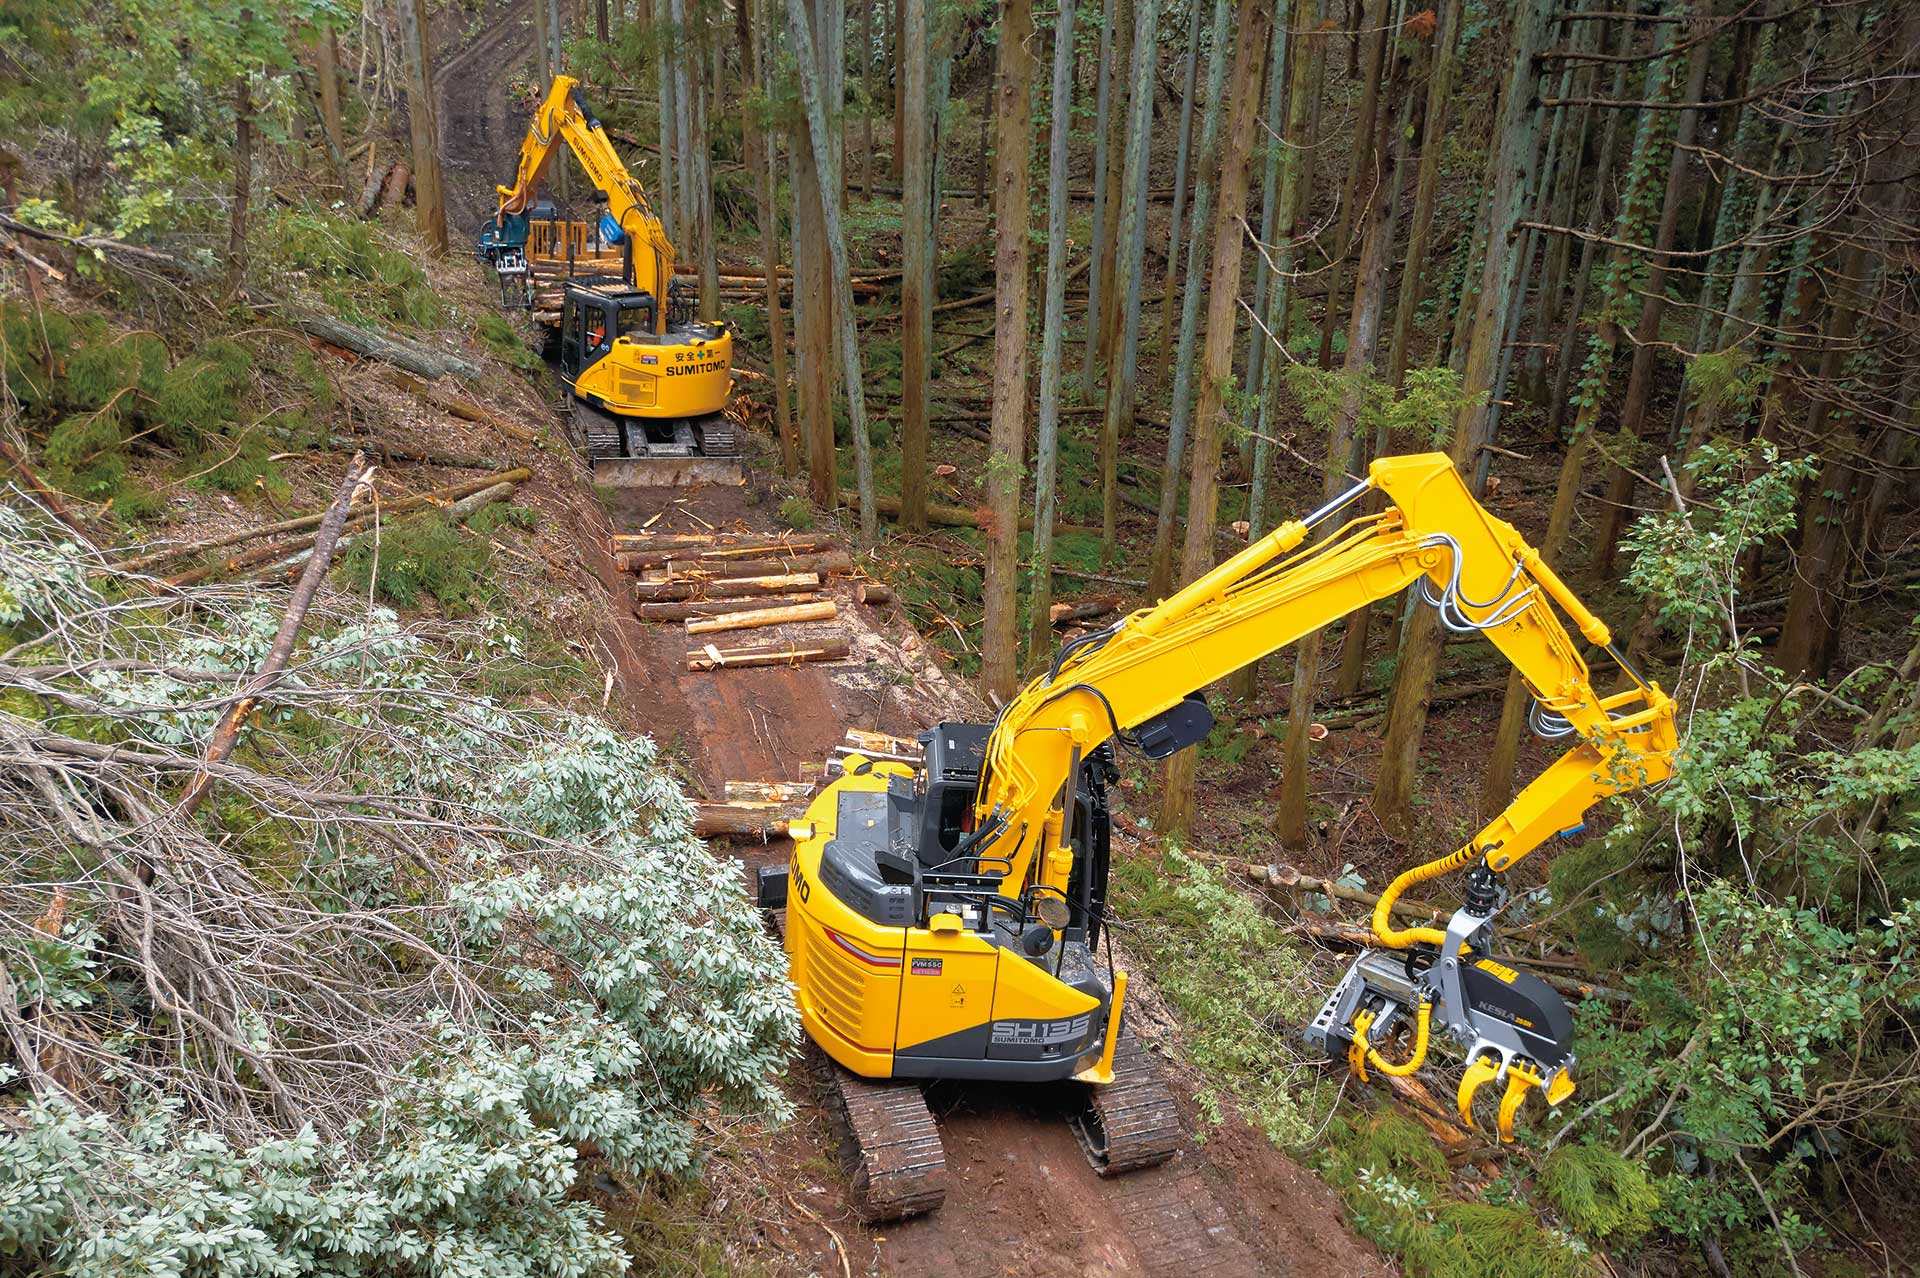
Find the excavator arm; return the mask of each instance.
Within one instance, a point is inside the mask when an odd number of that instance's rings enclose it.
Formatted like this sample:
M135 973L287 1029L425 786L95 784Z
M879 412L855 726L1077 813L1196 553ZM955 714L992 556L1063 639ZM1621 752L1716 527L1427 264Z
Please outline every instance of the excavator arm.
M638 181L628 172L601 124L585 104L574 77L556 76L545 98L536 110L522 146L513 184L496 187L499 199L495 222L502 225L509 217L524 216L534 203L556 148L563 143L569 148L607 204L608 214L621 239L631 245L631 282L652 292L656 300L654 332L666 332L668 287L674 270L674 249Z
M1361 607L1418 584L1449 630L1484 634L1516 666L1536 701L1533 727L1544 735L1575 738L1573 746L1459 850L1399 875L1380 900L1372 925L1381 947L1420 951L1427 968L1375 951L1357 964L1308 1034L1333 1050L1342 1044L1357 1073L1409 1074L1425 1059L1431 1024L1439 1024L1465 1048L1469 1067L1460 1107L1471 1125L1472 1089L1496 1078L1508 1083L1499 1121L1504 1138L1529 1087L1541 1087L1555 1104L1572 1090L1569 1030L1556 1027L1566 1008L1539 979L1491 961L1491 917L1506 899L1497 877L1555 834L1573 833L1597 800L1666 779L1675 742L1672 701L1657 685L1639 680L1625 693L1603 698L1561 613L1588 641L1620 658L1609 633L1516 530L1479 505L1444 453L1376 460L1364 482L1301 521L1287 522L1160 604L1065 646L1053 665L1005 706L989 739L974 815L978 828L997 828L986 853L1010 865L1000 890L1014 896L1036 884L1066 890L1074 853L1063 829L1069 782L1083 759L1110 737L1160 759L1203 738L1213 722L1199 689ZM1466 904L1447 928L1395 926L1392 903L1410 887L1474 863ZM1393 1064L1378 1049L1406 1024L1415 1030L1410 1057ZM1335 524L1370 489L1390 502L1383 512ZM1488 980L1502 983L1509 996L1480 994Z

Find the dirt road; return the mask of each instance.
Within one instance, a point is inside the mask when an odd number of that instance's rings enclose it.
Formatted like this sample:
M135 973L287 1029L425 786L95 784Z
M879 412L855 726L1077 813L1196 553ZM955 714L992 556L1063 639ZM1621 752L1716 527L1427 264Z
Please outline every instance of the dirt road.
M943 1085L931 1091L951 1172L947 1204L931 1216L874 1231L860 1228L833 1185L816 1202L845 1240L849 1259L878 1273L923 1276L930 1264L964 1263L970 1272L1022 1276L1177 1275L1181 1278L1253 1278L1257 1275L1386 1275L1392 1270L1341 1226L1338 1202L1328 1189L1241 1122L1221 1126L1166 1166L1107 1182L1092 1173L1065 1121L1066 1090ZM944 717L981 716L976 698L929 663L924 645L898 620L850 609L856 659L848 664L690 674L684 670L685 638L677 627L642 625L617 605L602 629L625 718L653 736L695 782L714 794L727 779L792 779L824 760L849 726L911 735ZM469 226L482 214L493 182L510 171L521 128L490 72L522 57L530 36L522 5L505 4L487 15L499 22L444 59L440 80L450 205ZM627 587L604 550L609 530L697 531L717 526L771 531L775 526L762 472L752 487L630 491L605 511L584 487L577 502L581 561L622 601ZM765 1153L774 1200L820 1182L820 1136L775 1142ZM728 849L748 866L786 861L788 848L778 842ZM826 1124L814 1113L795 1131L825 1134ZM820 1272L838 1271L840 1259L828 1254ZM1189 1107L1189 1132L1202 1122Z

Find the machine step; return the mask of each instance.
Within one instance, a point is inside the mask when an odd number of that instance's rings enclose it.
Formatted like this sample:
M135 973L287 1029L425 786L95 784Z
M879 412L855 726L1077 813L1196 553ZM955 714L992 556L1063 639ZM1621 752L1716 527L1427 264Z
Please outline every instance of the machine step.
M1070 1119L1090 1164L1101 1176L1114 1176L1164 1163L1177 1154L1184 1141L1177 1108L1156 1061L1125 1025L1120 1030L1113 1063L1114 1079L1109 1085L1088 1087L1085 1106Z

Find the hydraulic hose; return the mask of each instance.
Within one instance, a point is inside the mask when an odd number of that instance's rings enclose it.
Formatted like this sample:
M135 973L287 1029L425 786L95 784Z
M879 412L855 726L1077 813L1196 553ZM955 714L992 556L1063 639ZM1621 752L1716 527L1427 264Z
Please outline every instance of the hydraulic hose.
M1471 842L1447 856L1405 871L1395 878L1378 900L1372 919L1372 929L1381 944L1390 948L1405 949L1419 943L1444 945L1446 935L1442 929L1431 927L1396 928L1392 920L1392 907L1401 895L1414 886L1442 876L1466 865L1477 853Z
M1407 1077L1416 1072L1423 1064L1428 1051L1431 1015L1431 1001L1423 999L1417 1010L1415 1039L1410 1057L1403 1063L1393 1063L1381 1056L1377 1050L1369 1046L1366 1051L1366 1060L1376 1070L1384 1075L1392 1077Z

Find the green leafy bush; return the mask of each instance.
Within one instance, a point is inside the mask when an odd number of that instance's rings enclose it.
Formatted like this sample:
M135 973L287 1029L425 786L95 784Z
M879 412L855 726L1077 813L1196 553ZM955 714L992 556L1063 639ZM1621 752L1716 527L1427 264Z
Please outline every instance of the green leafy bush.
M779 1120L788 1110L777 1079L798 1034L781 958L732 870L692 836L692 810L648 741L562 711L507 706L484 694L487 666L519 661L514 633L498 624L430 631L326 590L313 602L285 683L259 707L200 817L152 821L195 767L218 706L205 695L256 670L278 626L279 603L192 587L157 607L127 607L113 573L14 509L0 506L0 633L70 674L0 673L0 734L45 746L51 793L0 787L12 871L0 918L0 961L41 1031L72 1045L78 1068L56 1087L53 1058L29 1052L0 1073L10 1118L0 1142L0 1247L23 1272L252 1278L261 1274L613 1276L628 1265L619 1231L582 1192L585 1167L640 1182L682 1176L699 1166L703 1125L716 1117ZM151 887L150 948L118 924L120 850L135 843L167 867ZM186 975L221 986L188 1017L157 1014L153 1002ZM32 925L55 904L65 918L57 936ZM103 744L123 747L104 759L71 751Z

